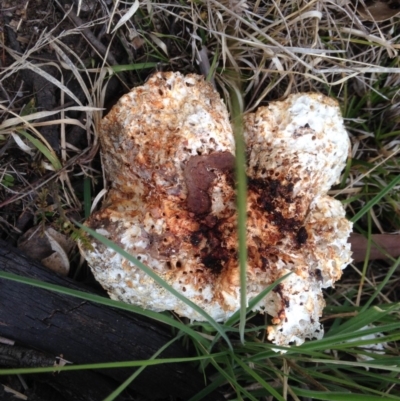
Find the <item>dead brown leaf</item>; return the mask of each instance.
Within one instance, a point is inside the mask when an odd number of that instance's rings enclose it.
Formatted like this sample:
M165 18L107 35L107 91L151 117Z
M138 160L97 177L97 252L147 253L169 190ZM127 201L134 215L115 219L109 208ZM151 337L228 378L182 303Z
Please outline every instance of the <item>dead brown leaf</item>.
M400 14L400 0L374 0L372 1L365 1L365 6L358 1L357 10L360 15L362 20L379 22L383 22Z
M57 231L51 227L47 227L43 230L39 225L30 229L18 240L18 248L25 252L30 257L40 261L46 267L62 275L67 275L70 268L69 257L75 245L74 241L65 235Z

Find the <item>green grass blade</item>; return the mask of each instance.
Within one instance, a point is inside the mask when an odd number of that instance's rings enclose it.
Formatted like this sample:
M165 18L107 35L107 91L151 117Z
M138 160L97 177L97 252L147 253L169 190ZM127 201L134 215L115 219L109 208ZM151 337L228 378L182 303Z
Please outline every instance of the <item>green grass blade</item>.
M110 67L111 69L114 73L118 73L126 71L134 71L153 68L159 66L159 63L153 62L146 62L144 63L129 64L123 65L115 65Z
M387 309L383 309L378 307L366 308L361 310L357 315L350 319L345 322L334 330L329 331L325 336L325 339L328 339L336 335L341 334L353 333L353 334L364 327L369 325L383 318L383 317L396 310L400 310L400 306L398 303L392 305Z
M238 400L242 400L241 396L240 398L240 393L242 393L246 396L248 400L255 401L259 401L254 397L243 387L238 383L235 377L236 376L231 376L222 368L214 361L212 359L211 361L213 365L218 371L227 381L233 388L238 394ZM189 400L193 401L193 399Z
M281 401L285 401L285 399L270 385L259 375L252 369L240 359L235 355L233 355L233 357L237 364L252 377L256 380L256 382L266 389L269 393L269 394L273 396L275 400Z
M147 366L142 366L138 369L115 390L108 396L102 401L112 401L122 393L140 374ZM168 342L163 346L155 353L153 355L150 359L151 360L155 360L157 357L159 355L166 349L181 337L181 333L178 336Z
M358 369L348 369L348 372L344 372L341 372L345 375L343 377L339 377L337 370L332 371L327 373L334 373L332 374L328 374L322 373L312 368L307 370L307 374L311 375L315 379L321 384L325 385L329 383L332 387L332 383L343 388L346 387L361 391L369 391L377 395L382 395L381 391L369 388L354 381L351 376L355 376L360 375L364 376L368 384L373 380L373 382L378 383L386 382L386 384L400 384L400 380L393 379L385 375L372 374L366 370L361 371ZM351 371L350 375L347 373Z
M247 210L247 185L245 151L245 145L243 135L243 103L242 96L238 88L232 85L231 95L232 117L232 123L235 140L236 150L236 162L237 198L237 205L238 239L240 278L240 318L239 329L241 342L244 343L244 331L246 323L247 297L247 286L246 282L247 276L247 249L246 238L247 232L246 228Z
M365 304L362 309L362 311L364 311L369 308L371 304L381 293L381 292L398 269L398 268L400 264L400 256L396 261L391 267L385 276L376 288L375 292L372 295Z
M323 392L303 389L295 387L292 387L292 390L298 395L304 397L308 397L313 400L338 401L382 401L387 398L382 398L383 393L382 396L370 395L362 393L357 394L349 393L338 393L330 391L328 392ZM400 400L400 397L390 397L390 399Z
M21 374L50 373L57 371L75 371L93 369L113 369L154 366L158 365L174 363L183 363L196 362L211 358L221 357L227 354L224 352L220 352L215 354L190 357L156 359L141 360L139 361L124 361L100 363L73 365L41 367L27 368L18 368L0 369L0 376L4 375Z
M201 400L209 394L216 390L225 383L226 383L226 379L222 376L218 377L220 378L214 379L213 379L211 383L206 387L190 399L189 401L199 401Z
M378 204L381 199L391 191L392 191L394 187L400 183L400 175L397 175L384 189L368 202L367 203L356 215L351 218L351 220L354 224L356 222L366 213L374 206Z
M54 151L49 149L40 141L25 131L21 129L17 129L17 133L21 135L30 141L46 158L51 164L56 171L61 170L62 166Z
M255 297L250 300L246 312L246 314L250 312L262 299L278 285L286 279L292 273L290 272L277 280L272 284L268 286ZM240 311L238 310L226 321L225 326L231 326L237 323L237 322L240 318Z
M211 64L210 69L207 75L206 80L210 82L214 77L217 66L218 59L219 55L219 47L217 47L215 51L213 59Z
M395 372L400 373L400 367L394 366L378 365L380 361L372 361L362 362L348 361L332 359L308 358L298 358L297 361L303 361L309 363L323 364L327 369L332 366L342 369L345 367L358 367L366 369L378 369L389 372Z
M388 331L400 328L399 324L393 324L389 325L378 326L360 331L350 332L333 336L316 341L312 341L305 343L298 347L297 352L304 354L311 355L312 351L321 352L326 349L341 349L354 347L359 343L364 343L359 338L366 335ZM294 354L291 349L288 350L288 355ZM374 342L380 342L377 338ZM369 340L367 342L371 343L373 341ZM342 344L347 341L349 343Z

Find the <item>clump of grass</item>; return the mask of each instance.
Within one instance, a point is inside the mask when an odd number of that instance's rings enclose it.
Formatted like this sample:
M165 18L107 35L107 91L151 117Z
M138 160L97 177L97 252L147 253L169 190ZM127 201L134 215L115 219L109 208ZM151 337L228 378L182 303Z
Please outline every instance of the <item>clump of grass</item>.
M55 113L51 110L23 112L23 105L6 92L6 102L0 104L0 146L15 148L12 135L20 137L23 156L13 160L5 148L0 168L1 205L11 205L22 198L21 210L31 208L43 186L57 182L59 205L57 218L69 210L75 210L87 217L95 186L103 180L97 164L92 162L98 147L96 131L105 105L105 91L112 77L119 79L126 90L141 83L153 69L160 69L202 73L214 84L230 106L232 99L230 88L239 86L245 112L253 111L258 106L298 91L316 91L335 97L340 103L352 143L352 153L340 186L332 191L346 206L349 218L355 222L355 229L370 238L372 233L399 233L400 229L399 97L400 87L398 49L399 22L394 18L383 22L365 21L357 10L357 4L333 2L309 2L298 0L271 1L213 0L176 3L146 0L132 4L115 1L112 10L101 7L92 23L59 33L55 28L42 34L34 47L20 55L3 44L2 48L13 61L0 72L0 84L5 92L5 80L15 79L20 69L31 69L52 82L61 91L62 107ZM326 293L327 305L324 316L326 332L324 339L285 349L269 344L265 339L266 321L247 312L223 325L215 322L184 324L165 315L146 311L146 315L177 329L179 340L182 336L194 344L198 354L186 362L198 361L202 369L209 365L214 367L213 381L190 401L200 400L216 388L221 388L228 400L357 400L400 399L399 376L400 305L398 292L400 259L373 263L367 257L362 267L348 266L342 280ZM110 66L106 53L96 64L89 56L83 59L63 43L71 34L86 37L84 29L96 29L102 24L107 25L108 55L122 46L125 62ZM85 96L83 102L66 86L63 78L55 80L32 62L34 55L50 46L60 59L57 65L62 76L72 76ZM2 277L67 293L87 300L142 313L139 308L1 273ZM60 126L61 153L57 155L40 135L41 118L55 116L51 123ZM73 125L83 128L88 135L85 149L74 148L66 142L65 131ZM32 185L26 178L26 169L35 160L38 183ZM128 365L144 368L154 363L177 362L158 359L156 355L148 361L136 361ZM12 231L16 220L0 215L4 233ZM84 121L68 117L70 111L85 112ZM74 185L78 176L85 182L81 194ZM0 374L32 372L26 370L1 370ZM382 344L380 354L366 346ZM66 106L65 96L75 101L73 106ZM245 188L244 177L239 174L239 186ZM122 386L106 400L110 400L123 390ZM94 366L74 366L61 369L89 368ZM237 115L238 107L231 107L232 115ZM108 368L111 364L103 364L95 368ZM121 362L111 367L127 366Z

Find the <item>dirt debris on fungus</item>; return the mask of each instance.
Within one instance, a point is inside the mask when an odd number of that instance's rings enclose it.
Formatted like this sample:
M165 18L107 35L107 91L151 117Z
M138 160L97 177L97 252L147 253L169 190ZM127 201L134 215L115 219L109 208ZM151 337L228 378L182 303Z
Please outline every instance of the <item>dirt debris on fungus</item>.
M200 76L157 72L143 85L124 95L103 120L99 131L105 168L111 186L102 210L92 214L86 224L120 245L152 269L174 288L201 307L216 320L224 321L240 307L235 189L233 173L235 146L227 109L217 92ZM307 338L321 338L324 330L319 321L324 305L322 289L330 286L341 277L342 270L351 260L350 246L346 241L352 229L341 203L327 195L329 188L336 183L345 164L349 148L349 141L337 103L323 95L313 93L291 95L286 100L274 102L245 117L245 139L247 151L248 207L247 234L249 254L247 276L247 298L251 299L277 279L290 272L290 276L254 308L272 315L272 325L268 327L268 339L279 345L300 344ZM172 310L193 320L202 320L201 316L157 284L137 267L93 239L93 249L82 249L97 280L107 289L111 297L155 311Z

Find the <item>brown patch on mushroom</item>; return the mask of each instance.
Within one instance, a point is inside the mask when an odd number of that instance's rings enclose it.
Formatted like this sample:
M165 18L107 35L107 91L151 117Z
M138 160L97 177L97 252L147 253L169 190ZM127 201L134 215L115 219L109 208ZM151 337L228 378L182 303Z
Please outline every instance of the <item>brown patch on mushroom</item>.
M256 204L252 204L251 210L256 213L258 209L258 215L268 222L265 228L264 233L272 231L281 233L275 236L275 242L270 235L269 239L264 237L264 244L273 245L286 236L294 238L296 244L301 245L305 243L307 239L307 233L302 225L302 213L295 213L296 217L287 217L291 214L287 212L292 204L296 208L297 204L302 203L302 198L293 196L293 188L294 184L291 182L282 183L280 180L267 178L261 179L256 179L248 178L248 191L255 194ZM275 226L273 230L271 226Z
M297 233L296 238L299 245L299 246L305 244L308 238L308 234L306 229L303 225L303 227L300 227L299 231Z
M200 251L200 259L202 264L214 274L220 274L224 266L230 259L234 260L236 252L232 253L227 249L222 229L224 221L216 223L212 228L205 226L207 225L202 225L202 233L206 240L205 245Z
M187 203L188 210L197 215L209 213L211 208L211 201L210 196L207 191L216 177L215 170L228 173L233 172L235 160L233 155L228 152L217 152L208 155L192 156L188 161L184 170L184 177L188 192Z

